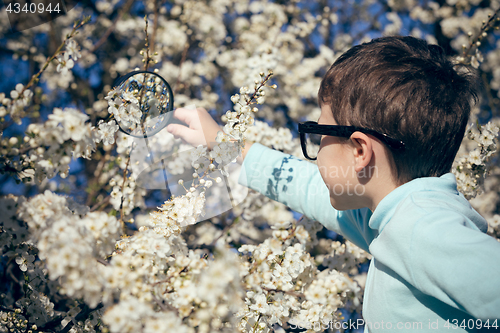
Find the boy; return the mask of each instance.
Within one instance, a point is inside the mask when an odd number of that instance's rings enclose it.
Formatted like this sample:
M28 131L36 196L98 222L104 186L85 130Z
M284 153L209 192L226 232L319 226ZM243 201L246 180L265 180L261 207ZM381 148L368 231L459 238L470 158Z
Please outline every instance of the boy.
M267 171L279 166L286 155L258 144L247 144L243 152L245 173L239 178L241 183L286 204L292 209L320 222L327 228L337 232L373 255L366 282L363 309L365 332L409 331L416 332L454 331L458 332L475 331L486 325L499 324L500 308L500 243L485 234L488 224L457 191L455 179L450 169L464 135L470 112L470 103L476 96L471 76L457 72L445 57L441 48L411 37L385 37L351 48L333 64L322 81L318 96L321 112L318 123L299 124L304 155L312 159L305 146L305 132L323 134L317 157L318 166L292 158L286 168L294 170L280 177L293 177L285 192L267 193L267 182L274 177ZM192 144L213 140L220 129L205 110L178 109L174 115L188 124L190 128L169 124L168 131Z

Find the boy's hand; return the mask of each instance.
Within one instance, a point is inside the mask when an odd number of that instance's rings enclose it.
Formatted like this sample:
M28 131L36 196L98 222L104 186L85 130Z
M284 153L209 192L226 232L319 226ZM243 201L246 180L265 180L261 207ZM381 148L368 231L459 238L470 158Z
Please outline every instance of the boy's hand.
M167 127L167 131L175 136L196 147L199 145L205 145L210 149L212 149L216 142L217 133L223 130L209 114L204 108L189 109L185 108L179 108L174 111L174 117L185 123L188 127L178 124L169 124ZM247 141L242 152L242 159L244 159L252 143Z
M169 124L167 127L167 131L174 135L176 138L180 138L186 142L196 147L199 145L205 145L211 149L215 143L218 131L222 131L222 129L209 114L205 109L201 108L193 109L179 108L174 111L174 117L185 123L188 127L178 124Z

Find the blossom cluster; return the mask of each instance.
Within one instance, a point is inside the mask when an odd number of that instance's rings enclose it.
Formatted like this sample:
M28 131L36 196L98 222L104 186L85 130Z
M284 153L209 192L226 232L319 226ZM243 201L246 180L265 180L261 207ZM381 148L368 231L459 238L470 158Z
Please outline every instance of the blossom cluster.
M26 89L22 83L18 83L14 90L13 89L7 97L5 93L0 93L0 117L4 117L8 114L14 122L19 123L24 115L25 117L24 110L31 102L33 96L33 92L29 89Z
M14 298L14 290L5 291L0 295L3 303L3 310L8 309L12 310L0 313L1 330L20 332L49 329L50 322L61 323L65 326L69 321L75 321L75 317L80 311L79 307L69 303L70 307L55 309L53 294L65 288L59 283L62 279L50 278L45 261L39 260L40 256L47 255L47 251L41 255L37 242L47 235L47 229L42 232L42 228L47 227L45 217L57 217L61 210L66 211L67 216L75 214L84 215L87 210L70 199L57 196L48 191L45 195L37 196L30 202L21 197L8 196L0 199L0 205L2 212L0 219L2 230L0 235L2 255L19 268L22 273L24 296L18 299ZM38 213L33 214L29 224L19 217L19 213L27 209L33 213L31 204L41 203ZM108 252L111 242L107 235L100 236L100 248ZM68 263L66 254L63 262L65 272L72 270L74 279L75 275L74 267L75 262ZM87 319L82 325L92 328L97 325L97 316L95 320ZM96 219L103 216L88 215L93 223L101 223ZM90 227L94 232L98 230L102 232L106 230L99 225ZM65 290L72 292L74 285ZM56 222L48 218L47 222L51 223ZM76 284L81 285L81 281Z
M292 152L297 146L298 140L294 140L292 134L289 129L281 127L279 128L274 128L270 126L266 123L262 121L255 121L254 126L250 127L244 134L247 140L254 142L257 142L270 147L287 152Z
M111 90L105 98L108 102L109 105L108 112L113 115L114 119L119 123L121 123L126 127L131 126L135 126L141 123L142 112L139 106L139 101L133 93L129 92L124 92L119 96L117 90ZM108 126L113 126L112 121L110 121Z
M247 291L246 306L239 314L241 318L240 327L245 331L256 330L266 332L275 324L283 325L287 323L307 322L316 327L323 322L339 320L338 309L344 306L346 302L353 300L359 307L360 301L360 288L357 283L346 274L333 270L318 270L313 257L306 251L306 240L299 235L305 231L301 224L287 227L283 226L273 232L273 237L256 246L252 245L243 245L238 251L249 254L249 259L245 264L246 272L243 276L243 281L251 290ZM255 288L250 286L260 286Z
M95 146L93 138L94 134L91 125L87 122L88 116L73 108L54 108L53 113L49 115L49 119L44 124L30 124L22 141L14 137L9 140L9 151L6 155L9 159L8 164L10 172L23 181L42 180L46 178L53 178L57 173L64 177L68 175L69 165L72 159L81 157L88 158Z
M81 53L79 51L79 47L77 43L74 39L66 39L66 51L58 55L57 58L58 64L56 68L57 72L61 72L63 75L68 73L69 70L73 68L76 60L81 57Z
M481 193L483 188L484 180L490 168L491 157L497 152L497 146L496 139L498 136L499 128L490 122L483 126L472 126L466 133L466 139L474 142L476 147L471 149L467 155L455 160L456 166L453 171L457 179L457 184L459 191L463 193L466 198L470 199Z
M372 258L369 254L362 250L351 242L347 241L344 243L337 241L331 243L331 245L332 250L330 254L324 257L323 261L323 265L332 269L336 269L337 271L352 272L356 273L358 264Z
M49 191L42 193L23 203L18 212L18 216L28 224L31 237L30 241L38 248L38 257L46 262L50 279L59 281L62 287L60 293L74 297L83 298L91 307L95 307L101 300L100 265L96 259L99 258L103 259L114 248L114 244L121 234L121 227L115 216L110 216L103 212L89 212L83 216L79 216L86 208L75 206L75 212L71 210L66 198L57 195Z

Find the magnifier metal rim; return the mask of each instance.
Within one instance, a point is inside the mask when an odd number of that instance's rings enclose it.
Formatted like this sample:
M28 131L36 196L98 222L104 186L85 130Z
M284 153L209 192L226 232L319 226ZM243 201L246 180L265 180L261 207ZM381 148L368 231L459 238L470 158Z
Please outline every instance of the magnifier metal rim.
M173 91L168 83L163 77L158 74L154 72L143 70L133 71L123 76L118 78L114 86L117 87L123 83L131 77L137 74L143 74L143 73L155 75L161 79L165 85L168 92L171 98L171 104L170 102L168 108L164 115L165 115L173 110L174 98ZM165 117L160 126L155 130L151 132L144 133L143 135L135 135L126 131L118 123L120 131L124 133L133 137L140 138L150 137L154 135L163 129L166 125L170 117Z

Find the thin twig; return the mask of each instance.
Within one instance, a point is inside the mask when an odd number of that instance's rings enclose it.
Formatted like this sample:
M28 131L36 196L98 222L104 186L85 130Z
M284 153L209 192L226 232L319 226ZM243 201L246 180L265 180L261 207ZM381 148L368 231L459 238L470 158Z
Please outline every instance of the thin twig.
M91 212L95 211L103 206L108 204L110 200L111 197L108 195L105 199L100 202L95 204L95 205L90 208L90 212Z
M289 291L280 290L264 287L260 287L264 290L270 292L280 292L291 295L297 297L304 297L304 294L297 292L289 290Z
M481 79L482 78L486 93L488 101L488 103L492 113L494 114L498 113L495 111L497 110L496 105L498 104L498 100L495 98L491 92L491 88L490 83L487 78L486 73L482 73Z
M168 310L167 308L160 299L159 300L156 294L153 294L153 298L156 303L161 309L162 311L166 311Z
M32 86L38 82L40 76L46 69L53 60L60 54L63 47L66 43L66 41L72 38L76 35L78 29L79 29L85 24L90 21L90 15L89 17L85 17L80 20L80 22L75 22L72 30L65 38L54 53L49 57L46 60L44 64L40 70L30 78L30 81L25 85L17 98L12 100L11 104L20 99L24 98L24 92ZM0 128L0 131L4 130L6 127L4 123Z
M253 327L253 333L256 333L257 331L258 325L260 320L262 316L262 315L260 312L259 315Z
M146 34L145 42L145 47L146 55L144 60L143 58L143 61L145 64L144 70L147 71L149 66L150 62L153 62L152 55L151 57L149 45L150 43L148 31L148 21L147 16L144 17L145 21L145 36ZM144 77L144 81L146 78L147 77ZM142 96L141 94L141 98L142 100ZM144 92L144 90L141 91Z
M9 265L8 263L7 267L6 272L10 277L16 284L19 284L20 282L15 276L12 271L12 269L13 265L11 264Z
M472 55L470 54L473 49L478 47L480 46L476 43L480 43L483 38L484 38L483 33L485 33L496 26L500 21L500 17L497 16L500 14L500 7L489 19L488 21L483 23L481 29L475 38L471 40L468 47L464 49L462 54L463 60L465 63L467 58L471 57Z
M91 186L95 186L98 187L99 185L99 180L101 176L104 169L104 167L110 156L110 150L106 151L105 156L101 159L100 160L96 169L94 172L94 175L96 180L94 184ZM96 190L92 190L88 195L86 204L88 207L91 203L97 191Z
M100 258L96 258L97 262L98 262L105 266L107 266L110 264L105 260Z
M93 309L86 306L74 317L75 321L82 321L86 319L91 312L98 310L103 307L103 303L96 306L98 307L93 308ZM65 333L69 332L74 325L72 321L66 324L66 326L58 333Z
M128 0L126 4L123 7L119 14L114 19L112 24L105 32L101 37L97 43L91 48L93 49L88 50L88 54L92 54L107 41L111 33L115 30L117 23L123 16L126 12L128 12L135 0Z
M228 231L238 223L239 223L241 219L240 215L233 220L233 223L228 224L222 231L221 235L213 240L209 246L215 246L218 241L226 234L228 233Z
M124 215L124 208L123 206L125 194L124 192L126 180L127 180L127 175L128 167L130 163L132 152L132 148L129 154L124 171L123 172L123 180L121 188L122 198L121 196L120 211L120 221L124 230L124 223L123 219Z
M159 6L159 0L154 0L154 12L153 27L153 31L151 36L150 45L150 50L152 54L154 53L155 43L156 34L158 26Z
M188 50L190 45L189 42L186 42L186 44L182 53L181 59L179 65L179 72L174 85L174 94L178 92L180 88L179 85L181 74L181 72L182 66L186 59Z
M23 90L19 95L22 96L24 91L32 86L36 82L38 78L45 69L47 68L51 61L55 59L60 52L62 48L66 43L66 41L73 37L78 29L80 28L86 23L90 20L90 17L82 19L78 24L74 25L72 30L70 34L67 35L65 39L60 45L56 51L52 56L48 58L43 66L39 71L39 72L32 76L30 80Z

